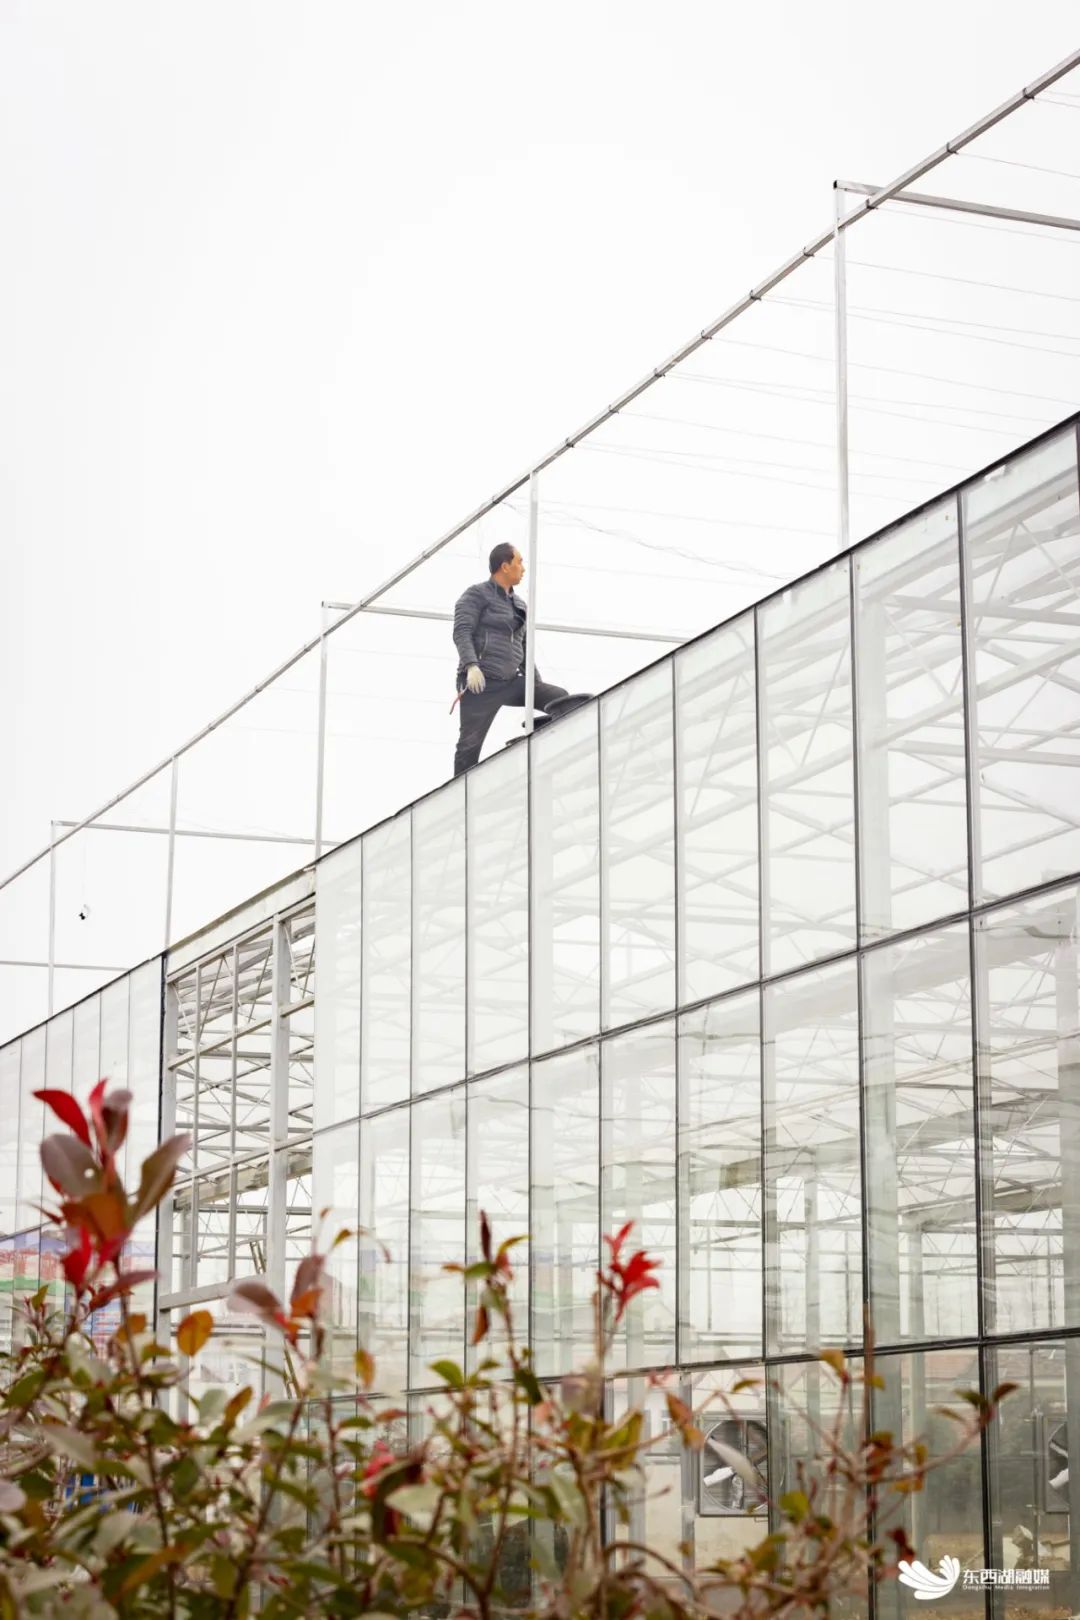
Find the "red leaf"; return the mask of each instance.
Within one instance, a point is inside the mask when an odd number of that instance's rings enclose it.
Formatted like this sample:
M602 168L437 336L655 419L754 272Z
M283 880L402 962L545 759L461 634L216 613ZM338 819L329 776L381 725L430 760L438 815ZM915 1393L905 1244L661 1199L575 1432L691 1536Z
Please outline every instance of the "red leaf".
M87 1147L91 1146L88 1124L82 1110L73 1096L66 1092L56 1089L44 1089L33 1092L34 1096L52 1109L59 1119L70 1128Z
M612 1265L616 1264L622 1247L634 1224L632 1220L626 1222L614 1237L605 1234L604 1241L610 1248Z
M325 1257L314 1253L304 1257L298 1265L291 1296L292 1311L299 1315L308 1313L300 1308L298 1302L314 1293L317 1297L322 1287Z
M108 1144L107 1132L103 1112L103 1101L105 1089L107 1082L103 1077L94 1086L89 1093L88 1104L99 1145L102 1149L106 1149Z
M82 1286L93 1252L89 1231L84 1228L80 1231L78 1244L66 1253L62 1258L61 1264L67 1281L79 1292Z
M484 1259L490 1262L492 1257L492 1242L491 1229L486 1212L480 1211L480 1228L481 1250Z
M123 1272L117 1280L106 1288L90 1296L89 1305L92 1310L99 1309L116 1297L129 1292L142 1283L155 1280L158 1272L151 1270Z
M131 1216L132 1225L157 1205L169 1190L175 1177L177 1165L190 1146L192 1138L188 1135L177 1135L164 1142L142 1163L140 1185L134 1201Z

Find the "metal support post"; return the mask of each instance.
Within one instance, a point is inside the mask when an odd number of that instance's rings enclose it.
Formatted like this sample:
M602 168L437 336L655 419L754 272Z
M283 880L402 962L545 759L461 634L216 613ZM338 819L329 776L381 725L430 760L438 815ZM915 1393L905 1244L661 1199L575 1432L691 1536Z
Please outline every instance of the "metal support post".
M54 1013L55 952L56 916L56 822L50 822L49 868L48 929L48 957L47 1011L50 1016Z
M834 182L834 230L833 249L834 271L835 357L835 383L837 426L838 551L845 552L850 544L847 343L846 266L845 236L842 226L844 207L844 194L839 182Z
M529 478L528 531L528 554L531 577L527 600L525 688L525 730L528 735L534 730L533 713L535 690L535 634L537 623L538 568L538 476L534 471Z
M166 886L164 934L163 949L168 950L171 942L174 886L179 760L174 756L171 763Z
M326 728L328 655L327 630L328 612L325 604L321 607L322 621L319 650L318 719L316 777L314 855L317 861L322 855Z

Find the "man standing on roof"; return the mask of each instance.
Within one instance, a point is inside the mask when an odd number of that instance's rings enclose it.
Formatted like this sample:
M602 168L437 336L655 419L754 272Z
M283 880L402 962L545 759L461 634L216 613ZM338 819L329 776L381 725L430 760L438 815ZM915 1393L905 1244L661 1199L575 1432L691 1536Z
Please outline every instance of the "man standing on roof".
M453 636L459 657L456 686L460 697L460 729L454 764L455 777L478 762L483 742L498 709L503 706L525 707L526 605L513 589L524 577L525 567L521 554L508 542L495 546L489 557L490 579L467 588L455 604ZM543 682L537 669L535 673L534 708L543 709L555 699L567 696L566 689Z

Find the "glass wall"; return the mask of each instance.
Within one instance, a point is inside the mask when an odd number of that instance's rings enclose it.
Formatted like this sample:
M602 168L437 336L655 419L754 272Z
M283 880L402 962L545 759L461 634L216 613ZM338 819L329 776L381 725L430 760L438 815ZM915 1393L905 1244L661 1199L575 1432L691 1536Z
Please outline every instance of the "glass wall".
M467 1359L473 1296L445 1263L476 1257L481 1211L501 1236L529 1234L517 1254L516 1313L545 1378L567 1373L591 1354L593 1290L605 1234L633 1221L630 1240L660 1260L659 1283L626 1314L610 1366L612 1410L640 1396L656 1424L655 1493L645 1490L638 1515L667 1547L712 1555L746 1546L768 1521L767 1497L812 1457L814 1425L835 1411L836 1382L813 1354L831 1345L861 1357L870 1321L882 1375L873 1421L907 1437L942 1434L935 1411L959 1385L1022 1384L985 1446L956 1459L907 1505L906 1529L923 1561L1050 1571L1048 1609L1080 1612L1080 1481L1070 1484L1067 1425L1080 1426L1080 1125L1080 679L1077 439L1071 426L547 727L321 860L306 899L263 907L246 932L169 967L162 1120L193 1132L193 1149L162 1223L164 1313L255 1271L283 1288L323 1206L360 1235L334 1255L333 1323L343 1362L355 1335L376 1357L379 1395L423 1397L438 1358ZM41 1084L84 1086L103 1066L135 1086L141 1141L157 1128L157 1102L137 1079L154 1068L160 994L147 969L0 1051L3 1242L0 1293L9 1301L44 1262L34 1225ZM710 1453L680 1463L648 1375L663 1370L704 1410L714 1446L739 1447L761 1489ZM959 1586L952 1611L974 1613L983 1602Z

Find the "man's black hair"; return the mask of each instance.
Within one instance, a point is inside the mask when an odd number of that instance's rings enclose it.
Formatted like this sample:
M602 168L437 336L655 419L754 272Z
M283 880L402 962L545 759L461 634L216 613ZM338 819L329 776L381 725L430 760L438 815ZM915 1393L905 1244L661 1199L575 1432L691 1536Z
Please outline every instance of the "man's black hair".
M489 556L489 574L495 575L503 565L512 561L515 555L516 549L513 545L503 542L494 547Z

